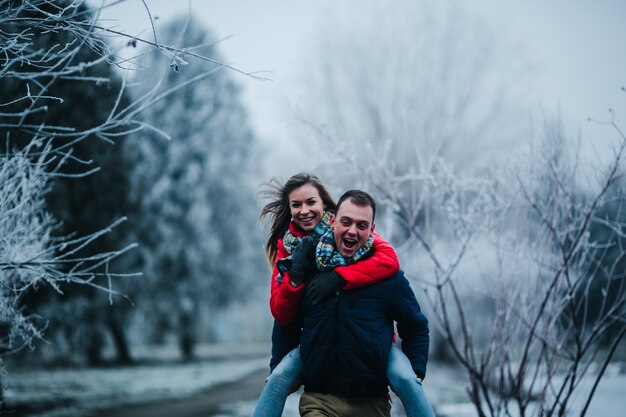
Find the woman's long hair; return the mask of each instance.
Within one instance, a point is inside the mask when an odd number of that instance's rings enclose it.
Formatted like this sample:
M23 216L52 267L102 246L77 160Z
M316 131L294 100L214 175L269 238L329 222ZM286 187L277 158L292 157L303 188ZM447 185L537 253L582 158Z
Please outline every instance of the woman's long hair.
M315 175L303 172L296 174L289 178L283 186L275 177L266 184L267 189L260 191L260 195L272 200L264 206L258 220L262 220L269 215L271 223L271 228L269 236L265 246L266 255L270 266L273 266L276 255L278 241L288 229L291 218L289 203L289 194L296 189L306 184L312 184L318 191L326 210L334 210L336 207L336 203L320 179Z

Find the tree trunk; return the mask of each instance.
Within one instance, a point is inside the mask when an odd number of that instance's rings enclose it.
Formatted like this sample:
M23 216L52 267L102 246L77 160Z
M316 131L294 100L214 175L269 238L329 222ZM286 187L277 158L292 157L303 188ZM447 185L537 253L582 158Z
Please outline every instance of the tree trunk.
M448 344L444 337L436 328L431 331L431 343L433 347L431 350L430 356L433 360L450 364L456 363L457 359Z
M181 354L184 361L191 361L194 357L194 349L197 341L193 326L193 318L191 313L187 312L182 312L180 318L180 337L179 342L180 344Z
M122 325L122 320L116 316L112 316L109 321L109 329L111 333L114 343L116 350L117 356L118 363L129 364L133 362L127 338L124 329Z
M103 338L100 329L96 325L87 332L89 339L87 342L86 353L89 366L96 366L101 365L103 361L102 356L103 342Z
M6 375L5 370L5 364L4 359L0 358L0 408L0 412L5 409L4 408L4 393L6 388L5 383L5 379Z

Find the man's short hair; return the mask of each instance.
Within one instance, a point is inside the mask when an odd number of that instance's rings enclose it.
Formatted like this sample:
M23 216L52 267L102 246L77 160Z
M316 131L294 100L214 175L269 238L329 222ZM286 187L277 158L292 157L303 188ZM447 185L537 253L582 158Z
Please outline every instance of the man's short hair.
M374 198L370 194L366 192L361 190L354 189L345 192L339 199L337 203L336 210L337 214L339 211L339 209L343 202L349 199L352 203L358 206L371 206L373 213L372 221L374 220L376 212L376 204Z

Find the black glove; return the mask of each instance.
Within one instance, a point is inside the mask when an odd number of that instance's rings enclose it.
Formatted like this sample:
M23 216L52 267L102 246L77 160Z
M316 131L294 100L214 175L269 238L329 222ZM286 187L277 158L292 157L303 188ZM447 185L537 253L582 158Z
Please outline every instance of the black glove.
M289 274L294 285L299 285L305 282L309 276L316 270L315 265L315 252L319 239L309 236L308 236L300 240L300 243L292 251L292 262L291 267L289 270Z
M344 286L346 282L340 275L333 270L321 272L314 277L308 285L306 292L306 298L314 305L318 303L332 293L338 290Z

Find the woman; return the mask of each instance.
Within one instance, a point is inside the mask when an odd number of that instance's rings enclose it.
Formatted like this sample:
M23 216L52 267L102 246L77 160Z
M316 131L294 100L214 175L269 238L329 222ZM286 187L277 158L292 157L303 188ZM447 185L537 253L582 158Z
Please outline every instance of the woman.
M292 176L284 185L274 182L270 183L271 189L263 193L274 199L263 208L260 219L270 216L271 222L270 234L265 246L268 261L272 267L270 307L275 320L272 338L272 359L270 364L272 371L262 392L253 416L281 416L287 396L299 386L297 380L302 368L299 349L299 338L298 307L305 293L307 277L312 274L314 266L306 264L319 237L330 229L330 219L335 208L335 202L319 178L306 172ZM315 287L315 297L322 298L339 288L350 289L372 284L395 274L399 268L397 256L392 246L375 233L373 245L373 255L354 264L336 267L334 272L324 275L324 281L316 279L309 287L309 294ZM409 417L434 416L407 358L398 348L391 350L387 372L392 387L401 399Z

